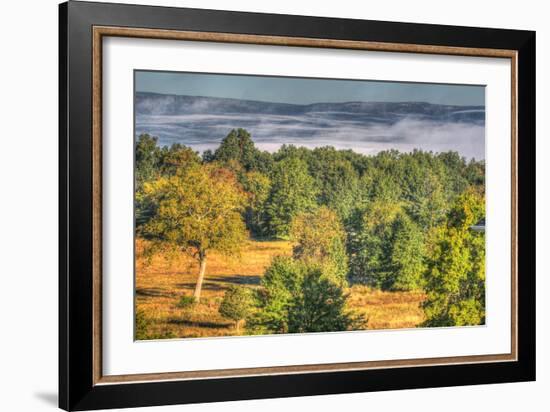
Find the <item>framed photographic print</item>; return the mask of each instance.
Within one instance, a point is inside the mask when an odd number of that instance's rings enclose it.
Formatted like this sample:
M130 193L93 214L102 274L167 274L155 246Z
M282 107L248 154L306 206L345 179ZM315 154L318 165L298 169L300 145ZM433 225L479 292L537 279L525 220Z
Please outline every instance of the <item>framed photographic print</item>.
M523 31L96 3L68 2L60 6L60 408L80 410L535 380L535 32Z

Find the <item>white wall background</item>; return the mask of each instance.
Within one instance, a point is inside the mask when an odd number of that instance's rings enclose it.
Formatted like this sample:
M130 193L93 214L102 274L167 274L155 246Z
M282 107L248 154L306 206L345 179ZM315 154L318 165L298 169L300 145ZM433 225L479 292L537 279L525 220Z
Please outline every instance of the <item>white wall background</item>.
M55 410L57 402L57 81L57 0L28 0L23 2L3 2L0 6L0 38L2 49L0 67L0 358L0 411L38 411ZM501 412L522 410L537 411L547 410L549 402L545 392L550 388L549 323L550 306L545 297L550 291L550 283L547 276L550 266L545 258L549 245L545 236L550 229L547 207L550 196L545 177L550 175L549 118L550 29L545 3L539 0L481 2L477 0L463 0L451 3L437 0L359 2L355 0L322 1L316 0L282 0L261 2L252 0L166 0L162 1L146 0L148 4L351 18L526 29L537 30L537 147L538 197L537 236L538 382L529 383L298 398L167 407L141 410L192 411L253 411L308 410L329 411L380 410L435 411L496 410Z

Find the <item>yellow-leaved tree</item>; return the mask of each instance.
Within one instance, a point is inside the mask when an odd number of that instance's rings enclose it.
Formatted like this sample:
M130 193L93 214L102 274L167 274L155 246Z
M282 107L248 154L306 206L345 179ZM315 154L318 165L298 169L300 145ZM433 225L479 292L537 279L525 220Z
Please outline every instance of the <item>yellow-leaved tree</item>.
M315 263L319 265L323 268L324 275L339 286L343 287L347 286L348 259L345 248L346 234L343 226L337 214L326 206L322 206L313 212L301 213L294 218L291 224L290 235L295 244L293 248L293 257L306 263Z
M145 185L144 189L145 195L153 199L156 206L152 217L143 229L143 234L153 240L153 245L171 248L191 255L198 262L199 270L194 295L195 301L199 301L209 253L215 251L227 255L234 255L238 253L247 236L242 214L247 199L233 172L216 164L203 165L193 164L179 169L174 175L162 177Z

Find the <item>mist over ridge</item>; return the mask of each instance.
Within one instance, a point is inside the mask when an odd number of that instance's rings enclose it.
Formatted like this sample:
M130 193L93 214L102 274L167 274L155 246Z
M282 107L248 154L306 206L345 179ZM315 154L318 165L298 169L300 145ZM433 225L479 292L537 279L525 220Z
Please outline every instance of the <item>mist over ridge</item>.
M258 148L272 152L277 150L282 144L293 144L297 146L314 147L331 145L338 149L351 149L359 153L374 154L382 150L395 149L402 151L417 149L438 152L453 150L468 158L485 159L485 106L440 105L423 102L357 102L297 104L267 102L224 98L160 94L137 91L135 98L135 134L148 133L158 137L161 146L179 142L200 151L216 148L224 136L233 128L244 128L249 131Z

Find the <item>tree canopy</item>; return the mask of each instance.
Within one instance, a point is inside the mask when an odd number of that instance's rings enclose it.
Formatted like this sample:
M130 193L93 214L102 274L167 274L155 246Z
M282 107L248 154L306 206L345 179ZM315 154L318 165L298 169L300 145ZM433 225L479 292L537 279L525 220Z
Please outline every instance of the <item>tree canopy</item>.
M215 150L206 150L201 155L182 144L159 147L157 138L143 133L136 142L135 204L137 233L151 242L189 253L198 260L199 272L195 297L199 296L209 251L214 250L226 254L235 254L249 235L256 239L270 238L289 239L295 244L291 260L274 260L262 280L260 305L266 314L261 322L252 323L270 330L308 330L315 328L305 319L312 319L308 301L333 302L339 314L328 323L339 329L349 324L344 315L345 288L356 283L391 291L424 291L427 297L423 306L428 326L483 324L485 316L485 255L484 234L470 230L471 226L484 216L485 161L465 159L456 152L435 153L417 150L406 153L390 150L369 155L327 147L310 148L283 145L273 153L260 150L246 129L233 129L225 136Z

